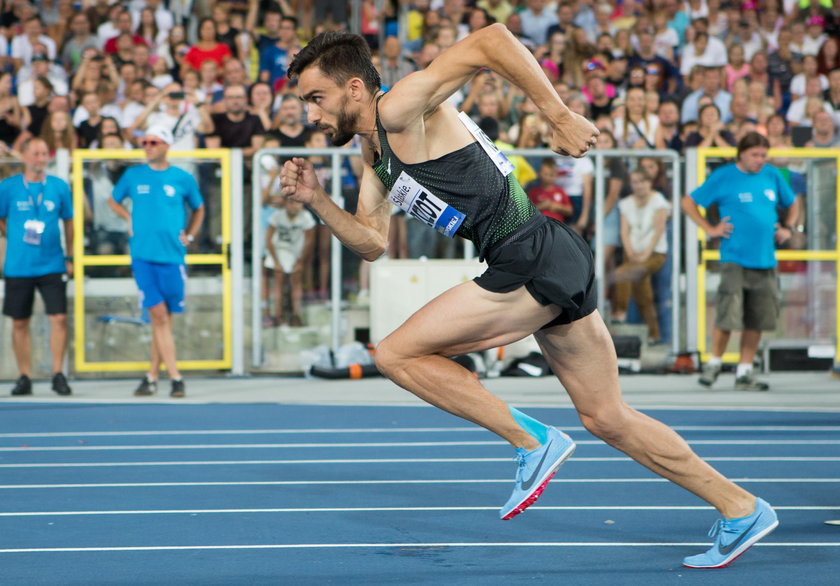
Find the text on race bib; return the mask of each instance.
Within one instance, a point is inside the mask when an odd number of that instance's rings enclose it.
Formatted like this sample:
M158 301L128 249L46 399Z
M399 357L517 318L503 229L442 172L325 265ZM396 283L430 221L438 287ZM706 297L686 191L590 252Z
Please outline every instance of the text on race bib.
M415 180L404 171L399 176L389 194L388 199L409 215L433 228L445 236L453 238L466 216L429 192Z

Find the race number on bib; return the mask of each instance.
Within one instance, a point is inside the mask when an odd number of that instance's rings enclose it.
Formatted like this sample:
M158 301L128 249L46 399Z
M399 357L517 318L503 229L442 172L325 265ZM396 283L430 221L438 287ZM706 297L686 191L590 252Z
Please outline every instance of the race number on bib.
M411 216L430 226L447 237L453 238L465 218L464 214L445 203L437 197L429 192L403 170L389 193L388 199Z
M478 143L490 158L502 174L505 177L514 171L514 166L507 158L465 112L461 112L458 116L461 121L476 139Z

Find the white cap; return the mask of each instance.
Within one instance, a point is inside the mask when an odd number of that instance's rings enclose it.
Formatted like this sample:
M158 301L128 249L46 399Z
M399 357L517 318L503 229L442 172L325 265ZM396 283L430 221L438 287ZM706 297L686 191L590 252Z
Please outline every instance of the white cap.
M159 124L151 127L146 131L146 136L150 135L158 138L168 145L172 145L174 141L174 138L171 130L164 126Z

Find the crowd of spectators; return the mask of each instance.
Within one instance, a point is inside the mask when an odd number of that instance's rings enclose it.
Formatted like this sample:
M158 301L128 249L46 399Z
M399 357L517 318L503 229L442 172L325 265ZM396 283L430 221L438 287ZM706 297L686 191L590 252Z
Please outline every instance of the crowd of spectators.
M836 147L840 142L840 0L423 0L361 0L361 31L371 46L386 90L473 31L500 21L531 50L558 93L573 110L591 118L607 138L598 148L671 149L680 152L692 146L730 146L751 129L765 134L773 146ZM305 112L285 74L291 59L313 34L326 29L347 28L348 3L338 0L3 0L0 23L0 155L13 154L26 136L43 136L53 154L57 149L135 148L150 125L164 125L172 131L175 150L214 147L242 147L247 161L263 145L303 147L306 136ZM548 124L522 92L491 71L482 71L449 101L491 130L502 148L546 147ZM590 159L556 158L553 183L564 196L555 196L547 184L551 177L542 159L517 158L517 176L536 197L542 210L566 221L588 238L593 234L593 167ZM391 256L455 256L457 245L396 214ZM630 172L647 169L630 160L610 166L611 185L604 213L611 218L609 247L617 252L622 246L615 206L631 193ZM120 224L103 217L91 227L107 253L125 247ZM304 287L307 292L323 290L326 246L317 245ZM107 185L118 180L119 169L104 163L92 170L87 185ZM347 163L340 182L352 204L358 164ZM653 189L671 198L661 162L652 161L660 176L647 176ZM89 193L91 219L102 205ZM620 257L606 259L609 266L618 266Z

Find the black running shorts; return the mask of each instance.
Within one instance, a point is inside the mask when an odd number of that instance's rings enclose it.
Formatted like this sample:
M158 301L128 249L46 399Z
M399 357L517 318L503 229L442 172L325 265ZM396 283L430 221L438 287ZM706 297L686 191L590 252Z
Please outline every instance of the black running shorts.
M30 318L32 313L35 289L38 289L44 302L47 315L67 314L67 301L66 282L63 273L54 273L37 277L5 277L5 295L3 305L3 314L17 320Z
M492 247L485 256L490 268L473 280L481 287L492 292L505 293L515 290L524 285L534 298L543 305L555 304L561 308L561 314L542 328L571 323L592 313L597 307L593 260L590 248L585 241L564 223L541 216L536 216L511 237Z

